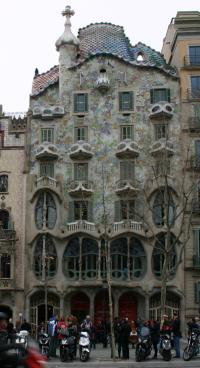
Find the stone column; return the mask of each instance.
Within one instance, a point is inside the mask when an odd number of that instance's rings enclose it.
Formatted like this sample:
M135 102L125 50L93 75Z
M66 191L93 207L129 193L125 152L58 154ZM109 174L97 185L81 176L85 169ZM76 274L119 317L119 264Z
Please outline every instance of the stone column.
M62 296L60 296L60 315L61 317L65 315L64 312L64 297Z
M90 316L92 321L94 321L94 303L95 295L93 292L90 296Z
M149 295L147 292L145 295L145 319L148 320L149 320Z

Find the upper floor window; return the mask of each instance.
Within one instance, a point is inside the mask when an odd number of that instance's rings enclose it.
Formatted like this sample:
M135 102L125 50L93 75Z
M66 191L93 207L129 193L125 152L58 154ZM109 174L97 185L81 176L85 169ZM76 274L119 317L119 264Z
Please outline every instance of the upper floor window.
M54 129L52 128L42 128L41 131L41 141L42 143L45 142L53 143L54 141Z
M200 264L200 228L196 229L194 229L194 246L196 261L198 261L198 264Z
M86 163L75 163L74 166L74 180L79 180L77 181L82 180L84 181L88 180L88 164Z
M0 255L0 276L1 280L3 278L9 278L7 279L11 278L11 255L5 253Z
M0 130L0 148L1 150L4 146L4 131Z
M134 161L121 161L120 164L120 179L123 180L132 180L134 179L135 171L135 165Z
M120 132L120 140L133 139L133 126L129 125L123 125L122 127L121 125Z
M130 278L132 279L139 278L144 275L145 270L146 266L146 256L145 251L142 244L140 240L134 237L130 239Z
M0 192L3 193L8 192L8 175L0 175Z
M74 136L74 138L75 142L80 141L87 141L88 139L88 127L82 126L80 127L75 127Z
M132 111L134 109L133 92L131 91L127 91L123 92L119 92L119 110L122 111Z
M41 192L37 201L35 209L35 222L38 229L42 229L46 228L53 229L55 225L57 216L56 207L55 202L51 194L47 192Z
M195 99L199 99L200 97L200 76L191 76L191 97Z
M150 90L151 100L151 104L157 103L162 101L166 102L170 102L170 89L162 88L157 88L159 89L155 88L157 89L152 89Z
M41 162L40 165L40 177L46 176L49 177L54 178L54 163L50 162Z
M199 163L200 159L200 140L196 140L195 143L195 155L196 161L197 159Z
M135 213L135 201L126 199L128 200L123 199L125 200L120 200L115 202L115 221L118 222L124 220L134 220L136 216Z
M154 128L155 130L155 140L158 140L162 138L168 138L168 125L166 124L155 124Z
M2 225L3 229L9 229L9 212L6 210L0 210L0 222Z
M33 261L35 275L40 278L44 277L46 278L50 278L54 276L55 276L57 269L57 255L55 246L53 240L50 236L46 235L44 236L40 236L37 241L34 252L34 263Z
M163 175L163 176L170 175L170 159L162 155L159 158L155 159L155 171L154 173L156 176Z
M68 222L72 222L80 220L84 220L92 222L93 220L93 206L91 201L83 200L74 200L76 201L69 202L68 217Z
M190 65L200 65L200 46L189 46L189 51Z
M194 114L194 118L199 120L200 118L200 104L195 104L193 107Z
M88 93L77 93L75 94L74 95L74 112L77 113L81 113L88 112Z
M173 199L171 190L168 187L168 190L161 189L157 191L153 205L153 216L154 222L156 226L162 226L166 225L168 226L172 225L174 221L175 211L175 205Z
M168 276L167 278L174 275L175 271L175 268L177 260L177 256L175 246L174 244L175 242L173 234L172 233L169 239L168 239L166 235L167 234L159 234L157 237L152 255L153 269L155 276L160 277L161 277L164 263L165 259L167 260L167 268L166 273L167 271Z

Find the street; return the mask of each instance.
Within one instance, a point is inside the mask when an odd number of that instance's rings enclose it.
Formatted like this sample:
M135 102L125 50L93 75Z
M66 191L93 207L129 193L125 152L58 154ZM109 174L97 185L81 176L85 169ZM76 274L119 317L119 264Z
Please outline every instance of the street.
M99 367L104 368L116 367L119 368L137 367L146 368L167 368L172 367L181 368L186 367L191 368L200 366L200 355L188 362L185 362L182 358L178 359L172 358L171 362L165 362L159 354L158 359L154 361L151 357L144 361L139 363L135 361L135 350L130 347L130 360L117 360L113 362L110 357L110 347L103 349L101 346L97 345L97 348L92 350L91 353L90 359L88 362L84 363L80 361L77 354L77 359L72 362L67 362L61 363L59 357L59 351L56 358L52 358L47 362L47 367L52 368L60 368L64 367L73 368L78 368L83 367L88 368L89 366L97 368Z

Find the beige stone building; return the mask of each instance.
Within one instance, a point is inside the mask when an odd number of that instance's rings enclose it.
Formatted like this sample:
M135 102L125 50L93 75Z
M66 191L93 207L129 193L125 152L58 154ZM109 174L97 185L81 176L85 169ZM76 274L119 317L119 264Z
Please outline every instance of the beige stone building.
M181 207L180 192L182 169L180 137L181 137L180 92L179 80L176 70L166 62L161 54L140 42L132 46L122 27L107 23L92 24L80 30L77 38L72 34L70 19L74 12L67 6L63 13L66 18L64 32L55 44L59 54L59 65L42 74L36 69L30 101L27 131L27 142L28 152L26 164L28 170L27 179L25 294L25 315L35 326L53 313L60 315L73 313L81 320L88 312L96 322L108 318L108 297L106 277L107 269L106 259L107 243L111 268L112 292L115 316L127 316L131 319L142 318L155 318L159 316L163 257L162 249L165 245L165 215L171 218L171 237L176 239L180 224L174 213ZM184 318L184 269L182 264L174 268L180 252L179 246L175 245L171 258L171 276L167 284L167 301L166 311L171 315L174 310L179 310ZM167 161L170 202L168 215L164 214L161 201L164 191L162 158L163 154ZM151 207L146 206L144 192Z
M26 116L22 116L10 115L3 113L1 105L0 110L0 310L5 312L16 321L23 317L24 309L24 275L25 253L25 197L26 189L24 169L25 155L25 144Z
M200 166L200 75L200 12L196 11L180 11L172 20L168 28L163 44L162 52L165 57L167 62L176 66L180 77L181 105L181 126L182 154L186 169L186 175L188 183L194 184L193 200L187 212L188 222L191 218L191 228L190 237L185 250L185 263L184 267L185 281L185 314L187 319L199 314L200 310L200 184L199 180Z

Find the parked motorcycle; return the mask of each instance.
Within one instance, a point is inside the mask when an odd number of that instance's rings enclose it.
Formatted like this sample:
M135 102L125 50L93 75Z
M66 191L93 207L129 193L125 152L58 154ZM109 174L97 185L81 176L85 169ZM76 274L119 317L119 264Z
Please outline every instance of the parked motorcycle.
M80 360L83 362L85 362L89 360L90 354L90 336L87 330L82 330L80 334L79 344L79 348Z
M18 356L19 356L23 355L27 348L28 342L28 338L29 332L25 330L22 330L18 333L16 333L15 340L16 348L16 352Z
M46 356L48 359L49 355L49 350L50 338L47 333L43 332L42 331L39 335L39 339L38 341L39 343L39 347L42 355Z
M63 337L60 344L60 360L63 362L68 360L72 360L71 361L76 358L76 337L74 336L65 335L67 336L63 336Z
M170 361L172 357L171 350L171 340L170 335L166 334L165 334L161 336L160 341L160 347L159 351L161 355L165 361Z
M147 359L145 358L151 354L152 346L152 342L150 334L150 331L148 327L142 327L140 333L139 331L138 341L136 345L135 358L137 362Z
M199 348L199 341L200 331L196 329L194 329L190 334L190 335L188 338L188 343L186 348L184 349L183 354L183 358L185 361L189 361L193 357L198 354Z

